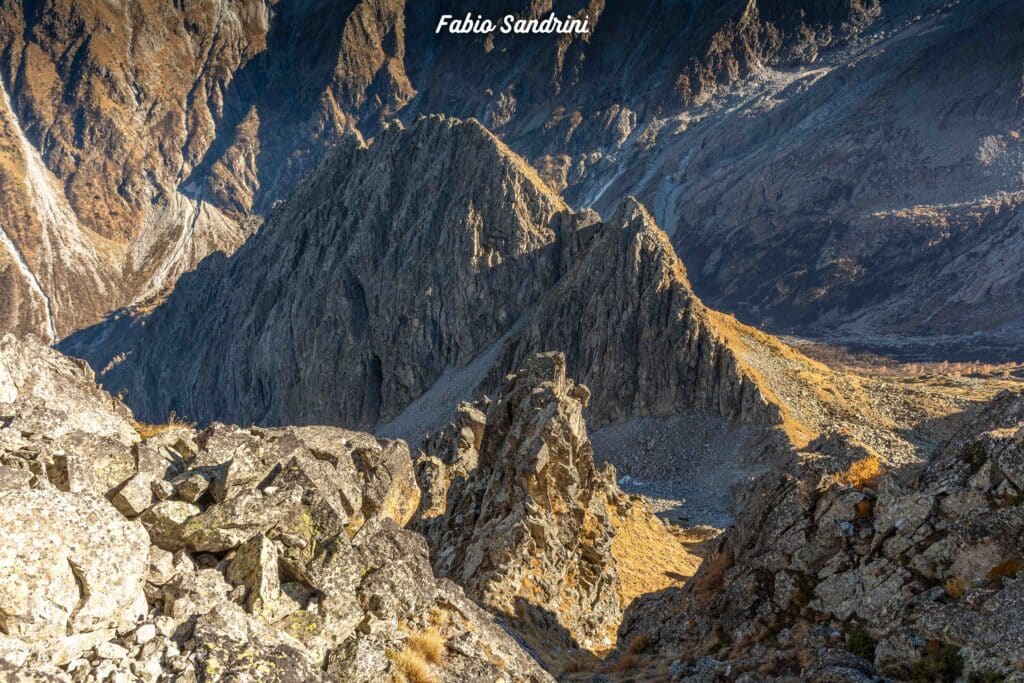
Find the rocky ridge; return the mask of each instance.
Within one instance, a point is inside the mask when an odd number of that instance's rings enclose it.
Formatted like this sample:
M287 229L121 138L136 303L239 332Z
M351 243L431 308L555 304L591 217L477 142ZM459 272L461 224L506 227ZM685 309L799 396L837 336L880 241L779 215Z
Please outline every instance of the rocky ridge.
M807 676L822 680L875 680L879 675L898 680L1013 680L1020 675L1024 643L1020 640L1019 611L1024 584L1022 484L1024 401L1019 393L1005 393L990 403L927 462L883 473L874 454L844 433L833 433L811 444L797 468L758 479L738 497L738 519L686 588L646 596L628 609L619 638L622 643L643 634L650 649L677 659L671 668L671 680L701 680L754 675L772 678Z
M401 528L414 514L420 496L407 446L336 428L300 427L267 430L214 425L200 432L184 425L138 426L147 438L115 439L129 412L96 388L81 367L34 342L7 336L0 343L0 416L0 528L8 541L0 555L0 570L6 578L0 593L0 670L54 680L92 681L111 680L383 680L551 680L517 641L450 582L434 578L423 537ZM48 430L39 428L38 399L44 395L70 412L46 414ZM106 439L107 449L78 450L91 439Z
M552 668L555 650L599 650L612 644L623 610L640 593L674 585L692 573L698 563L660 523L643 525L654 517L644 501L621 493L611 466L597 467L582 413L591 398L589 390L568 378L565 356L553 353L530 357L520 370L508 376L494 399L460 406L456 420L428 439L417 462L417 474L423 494L415 526L429 542L434 570L462 585L471 596L498 613L506 614Z
M596 428L639 416L705 412L768 430L780 425L795 441L807 440L832 421L858 419L859 385L733 319L707 309L693 292L684 267L649 213L631 198L605 223L589 211L573 213L540 180L528 165L476 122L426 116L408 128L390 127L369 147L350 137L235 256L211 259L185 278L169 299L113 342L102 327L71 338L61 348L89 357L109 391L122 394L140 417L160 422L172 412L203 424L213 420L270 425L317 422L410 434L427 433L444 421L416 418L421 405L454 368L465 373L455 404L493 389L533 353L564 350L570 374L591 388L596 398L586 416ZM810 398L787 401L795 391Z

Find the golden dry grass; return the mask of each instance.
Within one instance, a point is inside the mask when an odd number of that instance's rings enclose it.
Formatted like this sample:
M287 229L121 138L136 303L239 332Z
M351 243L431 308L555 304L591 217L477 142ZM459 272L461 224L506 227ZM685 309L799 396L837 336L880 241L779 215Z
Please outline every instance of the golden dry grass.
M871 488L877 485L883 473L882 463L878 456L872 454L853 462L848 469L835 475L834 481L840 484L852 486L859 489Z
M944 585L944 589L946 593L951 599L956 600L962 596L965 590L965 585L962 579L955 577L946 581Z
M996 581L1006 577L1012 577L1024 570L1024 559L1020 558L1011 558L994 566L986 575L988 579Z
M708 566L696 580L694 587L697 594L703 598L708 598L713 594L723 585L726 571L733 566L733 555L727 551L713 553L706 561Z
M625 607L639 596L674 586L678 586L695 573L701 562L701 558L688 552L685 546L657 520L645 504L633 504L624 515L612 515L612 522L616 530L612 543L612 554L615 560L620 584L620 600Z
M444 659L446 644L443 638L434 629L430 629L414 635L409 638L406 643L407 648L419 653L425 661L434 664L438 664Z
M396 669L393 675L394 683L436 683L437 679L433 673L429 665L423 658L420 653L407 647L400 652L388 651L388 656L394 664Z
M167 422L163 424L153 424L140 422L136 420L131 420L131 424L140 437L147 439L170 430L184 427L189 429L194 425L178 419L172 411Z

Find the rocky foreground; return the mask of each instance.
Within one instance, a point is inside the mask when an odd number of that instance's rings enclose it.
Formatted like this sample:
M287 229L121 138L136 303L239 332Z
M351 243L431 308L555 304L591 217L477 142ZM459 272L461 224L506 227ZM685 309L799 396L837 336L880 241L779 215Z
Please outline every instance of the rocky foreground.
M620 634L620 642L643 642L645 647L678 657L670 672L676 680L704 680L781 678L838 681L910 680L921 681L1024 681L1024 396L1007 392L997 398L944 445L930 462L882 473L876 455L844 433L830 433L811 444L799 465L788 472L766 475L745 489L736 504L740 512L734 528L723 537L687 588L648 595L629 607Z
M55 680L353 680L548 680L541 653L528 649L510 628L526 614L546 614L564 629L560 647L611 643L625 604L614 557L617 528L628 536L638 514L650 521L641 540L652 555L660 544L686 559L685 551L641 502L618 493L613 472L596 470L581 415L588 391L565 378L565 360L557 354L532 358L498 395L481 436L479 466L463 462L465 481L435 478L422 501L412 457L405 443L327 427L243 428L215 424L199 433L185 425L140 426L121 403L95 387L88 368L32 341L6 336L0 343L0 534L6 540L0 554L0 661L5 670ZM443 486L477 491L446 504ZM413 520L428 536L402 528ZM672 568L692 574L695 561ZM673 582L652 576L654 589ZM444 574L460 582L485 610Z
M1007 392L968 418L931 461L887 471L877 453L844 430L827 431L791 457L788 466L753 479L736 494L737 519L701 564L640 499L619 492L611 467L597 468L583 416L592 394L567 376L567 360L559 353L533 355L488 398L460 405L451 423L428 439L415 459L405 443L330 427L241 428L217 423L199 432L185 424L144 425L95 384L89 368L33 341L7 336L0 341L0 671L15 679L90 681L309 681L537 681L561 679L738 680L1021 680L1024 675L1024 397Z

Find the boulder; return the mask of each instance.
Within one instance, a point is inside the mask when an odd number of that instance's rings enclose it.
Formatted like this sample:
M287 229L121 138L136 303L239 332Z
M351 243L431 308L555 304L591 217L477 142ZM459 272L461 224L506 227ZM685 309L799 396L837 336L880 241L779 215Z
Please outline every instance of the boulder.
M63 493L53 490L0 491L0 535L4 540L0 553L0 630L9 636L40 642L71 634L127 624L137 616L146 574L149 542L142 525L125 520L107 501L82 494Z

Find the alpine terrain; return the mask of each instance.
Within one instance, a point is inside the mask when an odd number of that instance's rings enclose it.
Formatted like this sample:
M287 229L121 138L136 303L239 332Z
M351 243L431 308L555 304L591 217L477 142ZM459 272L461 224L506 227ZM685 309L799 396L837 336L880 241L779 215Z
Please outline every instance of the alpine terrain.
M1024 4L1002 0L505 0L487 3L387 0L0 0L0 673L5 680L140 683L211 681L449 683L507 681L1024 681L1024 91ZM571 18L578 32L452 32L438 28L444 14L461 22Z

